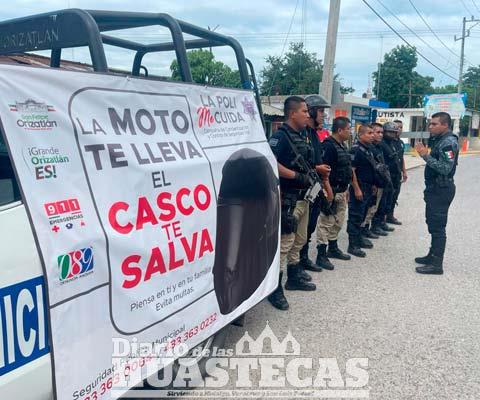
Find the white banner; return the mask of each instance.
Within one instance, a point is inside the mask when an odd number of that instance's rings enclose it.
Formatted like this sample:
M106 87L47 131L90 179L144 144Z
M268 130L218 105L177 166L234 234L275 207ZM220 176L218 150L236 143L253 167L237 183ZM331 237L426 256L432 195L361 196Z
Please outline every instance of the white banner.
M437 94L424 96L423 103L424 101L424 113L426 118L430 119L432 115L438 112L445 112L449 113L452 119L458 119L463 118L465 113L466 101L466 93L453 93L449 94Z
M266 141L252 92L97 74L1 65L0 77L2 129L19 178L43 263L48 290L51 342L53 352L55 392L58 399L83 399L110 398L111 390L135 368L129 360L138 359L138 353L112 358L115 343L155 343L162 355L181 345L193 347L251 308L275 288L278 282L279 252L279 197L276 162ZM133 374L126 387L138 383L142 376Z

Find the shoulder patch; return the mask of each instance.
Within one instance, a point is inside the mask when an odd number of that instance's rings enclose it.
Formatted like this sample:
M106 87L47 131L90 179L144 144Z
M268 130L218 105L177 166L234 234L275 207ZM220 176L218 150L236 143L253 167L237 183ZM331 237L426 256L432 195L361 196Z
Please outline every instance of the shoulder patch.
M278 144L279 140L276 138L270 138L269 143L270 146L272 147L276 147Z
M447 150L448 149L443 149L443 153L446 158L450 160L453 160L455 156L453 149ZM447 146L450 147L452 146Z

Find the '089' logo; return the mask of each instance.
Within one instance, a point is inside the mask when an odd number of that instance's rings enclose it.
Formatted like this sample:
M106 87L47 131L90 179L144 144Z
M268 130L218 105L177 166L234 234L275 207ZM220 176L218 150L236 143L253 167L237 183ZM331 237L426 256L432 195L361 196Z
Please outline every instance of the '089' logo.
M59 271L59 278L61 283L66 283L80 277L84 277L93 272L94 264L94 256L92 247L88 247L79 250L75 250L63 255L58 256L57 260Z

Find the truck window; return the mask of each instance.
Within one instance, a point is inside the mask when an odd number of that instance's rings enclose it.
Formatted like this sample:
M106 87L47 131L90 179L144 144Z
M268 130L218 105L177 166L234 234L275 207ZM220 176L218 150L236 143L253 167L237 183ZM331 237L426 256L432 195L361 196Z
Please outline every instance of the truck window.
M13 169L7 150L3 137L0 134L0 206L2 206L12 202L21 200L19 188L14 174Z

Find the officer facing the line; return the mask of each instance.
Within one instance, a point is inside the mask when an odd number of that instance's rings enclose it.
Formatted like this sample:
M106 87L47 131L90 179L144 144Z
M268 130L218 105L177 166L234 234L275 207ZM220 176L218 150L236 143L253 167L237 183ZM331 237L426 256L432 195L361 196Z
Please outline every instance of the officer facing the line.
M284 106L285 122L269 139L270 146L277 160L280 179L281 203L281 214L280 274L278 288L267 298L276 309L284 310L288 309L289 305L282 288L282 275L287 265L287 279L285 289L294 290L312 291L316 289L315 285L302 277L303 269L299 266L300 258L299 252L306 242L307 238L307 229L309 214L309 203L304 198L306 191L310 186L310 180L307 174L298 166L296 152L300 154L310 165L314 165L314 152L309 138L306 134L305 130L309 116L307 106L303 98L296 96L290 96L285 101Z
M428 154L428 149L420 142L415 145L415 149L426 162L426 166L424 171L425 181L424 199L426 204L426 221L431 238L431 246L427 256L415 258L416 262L425 266L416 267L416 272L423 274L443 274L443 261L446 244L446 227L449 207L455 195L456 188L454 182L454 177L459 154L458 137L453 134L450 129L451 123L451 118L449 114L444 112L434 113L428 126L431 136L429 140L430 154Z

